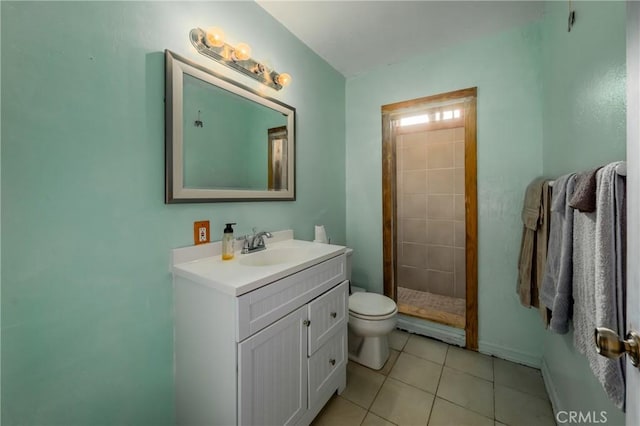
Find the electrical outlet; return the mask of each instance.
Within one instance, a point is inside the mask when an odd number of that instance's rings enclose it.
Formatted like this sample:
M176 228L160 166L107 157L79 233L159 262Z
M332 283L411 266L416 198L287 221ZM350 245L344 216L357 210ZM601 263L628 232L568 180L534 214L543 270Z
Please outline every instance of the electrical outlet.
M202 244L209 243L210 239L210 225L208 220L206 221L198 221L194 222L194 244L197 245Z

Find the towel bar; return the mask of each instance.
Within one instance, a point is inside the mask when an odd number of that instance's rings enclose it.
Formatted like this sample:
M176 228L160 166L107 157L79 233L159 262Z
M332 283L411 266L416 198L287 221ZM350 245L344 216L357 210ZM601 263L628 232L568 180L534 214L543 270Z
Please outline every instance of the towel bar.
M620 163L622 164L617 165L615 170L618 175L627 177L627 165L626 161L624 161ZM550 187L554 187L555 180L550 180L548 184Z

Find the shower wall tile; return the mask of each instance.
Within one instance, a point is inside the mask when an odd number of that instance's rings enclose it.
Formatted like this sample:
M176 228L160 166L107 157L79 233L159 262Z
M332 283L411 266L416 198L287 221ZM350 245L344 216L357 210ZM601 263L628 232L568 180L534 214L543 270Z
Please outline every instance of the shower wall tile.
M465 153L465 147L464 142L455 142L454 145L455 159L454 163L455 167L464 167Z
M426 219L427 207L426 194L403 194L402 197L402 214L401 218L415 218Z
M429 291L438 294L453 297L455 292L454 289L454 274L451 272L445 272L429 270L427 275Z
M454 206L455 214L454 216L455 220L461 220L461 221L465 220L465 199L464 195L455 195L454 198Z
M455 234L454 243L454 247L459 248L464 248L466 245L466 236L465 221L454 221L454 236Z
M450 246L454 246L455 241L454 238L454 222L450 221L430 220L426 222L426 243L430 244Z
M454 193L454 169L437 169L435 170L427 170L427 194L450 194Z
M454 248L445 246L427 245L426 256L426 266L428 269L448 272L454 272Z
M454 195L429 195L427 198L427 219L430 220L434 219L449 220L454 220Z
M429 291L427 284L427 270L425 269L406 266L400 266L398 270L398 286L412 289L422 291Z
M401 140L402 138L402 147L407 148L419 146L424 146L428 139L428 132L421 132L419 133L414 133L402 135Z
M456 248L454 254L455 268L454 272L455 292L455 297L464 298L466 293L466 269L465 254L465 250L460 248Z
M407 171L403 172L403 183L402 185L403 193L426 193L426 170L414 170L412 171Z
M464 141L465 136L465 132L464 127L459 127L454 129L454 141Z
M444 168L451 168L454 164L454 147L452 143L436 143L427 145L426 155L427 164L427 168L431 169Z
M465 221L464 223L464 127L403 135L398 138L397 155L397 212L399 220L397 232L398 266L398 285L414 290L425 291L452 297L464 297L465 286L464 267Z
M455 129L444 129L438 130L428 132L428 138L430 144L435 143L445 143L453 141L455 136Z
M423 144L418 146L402 149L401 151L402 171L410 170L425 169L426 165L426 145Z
M427 246L423 244L405 243L407 242L403 243L401 255L399 261L400 264L406 266L412 266L418 268L425 268L426 264L426 260Z
M398 233L402 229L402 234L398 239L405 242L421 243L423 244L427 242L427 221L423 219L405 219L400 221L401 226L398 227Z
M460 194L464 195L465 193L465 177L464 168L455 168L453 174L454 172L454 194Z

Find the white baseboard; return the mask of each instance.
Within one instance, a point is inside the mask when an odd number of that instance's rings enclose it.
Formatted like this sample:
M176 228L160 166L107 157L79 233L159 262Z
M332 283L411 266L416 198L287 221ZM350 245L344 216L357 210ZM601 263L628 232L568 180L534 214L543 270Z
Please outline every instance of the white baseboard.
M398 315L397 328L413 333L435 338L444 342L460 346L465 346L465 334L464 330L414 318L409 316L402 315ZM479 352L485 354L495 356L499 358L540 369L542 364L540 356L534 355L491 343L479 341Z
M413 333L430 337L449 343L460 346L465 346L465 337L464 330L458 329L427 321L403 315L398 315L397 328Z
M541 367L541 371L546 390L551 403L554 414L555 416L561 408L561 402L557 390L556 386L554 385L552 375L544 358L543 357Z
M540 369L541 365L541 357L516 350L492 343L480 341L479 344L479 352L517 363Z

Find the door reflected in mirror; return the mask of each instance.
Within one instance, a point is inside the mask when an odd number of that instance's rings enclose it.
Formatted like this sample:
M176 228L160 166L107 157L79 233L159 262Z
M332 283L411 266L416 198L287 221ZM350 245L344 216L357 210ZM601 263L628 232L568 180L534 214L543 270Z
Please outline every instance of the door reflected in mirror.
M265 200L295 200L294 175L294 128L295 110L275 100L264 97L248 89L215 74L168 51L166 55L167 134L166 193L166 203Z
M268 166L268 189L273 190L279 190L286 189L287 179L287 126L281 126L279 127L268 129L268 158L267 162Z

